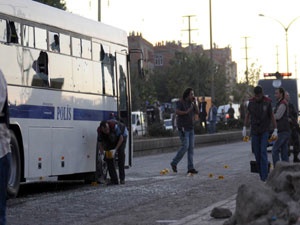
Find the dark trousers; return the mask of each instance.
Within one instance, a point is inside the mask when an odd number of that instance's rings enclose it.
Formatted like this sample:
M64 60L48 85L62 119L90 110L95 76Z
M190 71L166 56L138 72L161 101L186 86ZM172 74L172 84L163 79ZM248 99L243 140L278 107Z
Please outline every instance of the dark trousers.
M9 153L4 156L5 157L0 158L0 225L5 225L6 223L6 205L7 191L8 179L10 167L10 163L11 153Z
M124 140L122 144L116 153L117 155L117 161L118 165L119 175L120 180L125 180L125 150L127 139L128 138L124 138ZM118 183L118 177L115 166L115 159L106 159L107 164L108 168L109 175L112 183Z
M294 159L298 159L299 149L300 151L299 146L299 138L298 134L299 135L297 130L294 128L292 128L291 133L290 143L293 147L293 151Z
M203 129L204 127L206 131L207 130L207 126L206 115L205 113L201 113L199 115L200 125Z

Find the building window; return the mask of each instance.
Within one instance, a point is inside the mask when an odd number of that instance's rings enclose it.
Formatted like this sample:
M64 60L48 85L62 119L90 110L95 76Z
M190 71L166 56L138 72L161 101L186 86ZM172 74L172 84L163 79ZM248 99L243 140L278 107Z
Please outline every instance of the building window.
M163 59L162 55L156 55L155 58L155 66L162 66L163 64Z

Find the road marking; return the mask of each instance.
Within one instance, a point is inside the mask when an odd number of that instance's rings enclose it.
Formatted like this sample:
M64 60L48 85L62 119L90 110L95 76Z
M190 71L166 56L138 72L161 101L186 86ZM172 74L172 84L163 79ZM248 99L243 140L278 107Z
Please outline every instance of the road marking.
M156 223L172 223L177 222L177 220L157 220Z

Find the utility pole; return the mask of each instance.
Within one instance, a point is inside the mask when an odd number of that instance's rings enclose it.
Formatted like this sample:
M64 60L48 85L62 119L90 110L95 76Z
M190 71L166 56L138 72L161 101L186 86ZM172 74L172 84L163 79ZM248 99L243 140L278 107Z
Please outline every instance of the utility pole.
M250 37L245 37L247 36L243 37L245 40L245 54L246 68L245 72L246 80L246 84L249 85L249 77L248 62L248 46L247 39Z
M183 18L188 18L188 29L185 29L181 31L186 31L188 32L189 40L188 45L190 46L192 44L191 39L191 32L199 29L192 29L191 26L191 18L196 16L194 15L185 15L187 16L183 16Z
M215 101L215 83L214 78L215 68L212 68L212 66L215 67L214 65L213 58L213 41L212 20L212 0L209 0L209 20L210 38L210 60L211 66L210 64L211 81L211 100L214 101Z
M101 0L98 0L98 21L101 22Z

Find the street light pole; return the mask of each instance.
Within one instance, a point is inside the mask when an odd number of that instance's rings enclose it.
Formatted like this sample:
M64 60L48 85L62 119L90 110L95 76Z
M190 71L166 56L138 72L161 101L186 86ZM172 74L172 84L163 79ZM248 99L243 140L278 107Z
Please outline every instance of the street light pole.
M98 21L101 22L101 0L98 0Z
M300 18L300 16L297 17L292 20L288 25L289 26L286 26L281 22L277 19L272 17L266 16L263 14L259 14L259 16L264 17L270 18L271 19L275 21L280 24L283 28L285 32L286 49L286 61L287 71L285 72L289 73L289 62L288 45L288 31L291 25L299 18Z
M212 68L213 62L213 55L212 38L212 13L211 0L209 0L209 13L210 19L209 17L210 23L210 60L211 66L210 64L211 80L211 98L213 102L215 99L214 81L214 74L215 70Z

